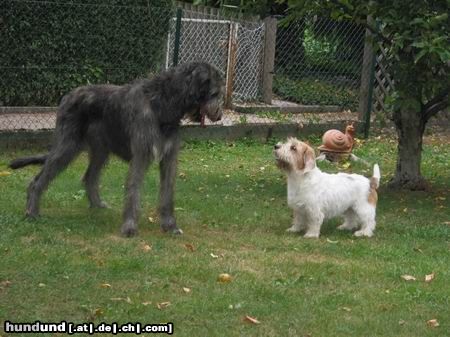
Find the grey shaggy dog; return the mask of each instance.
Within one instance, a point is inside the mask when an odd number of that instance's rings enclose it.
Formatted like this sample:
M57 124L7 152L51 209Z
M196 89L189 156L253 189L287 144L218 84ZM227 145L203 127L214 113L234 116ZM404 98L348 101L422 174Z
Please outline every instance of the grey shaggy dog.
M79 87L63 97L60 103L57 115L54 144L48 154L17 159L10 163L11 168L16 169L32 164L43 164L43 168L30 184L28 190L26 213L27 217L37 217L39 213L39 204L42 193L53 179L87 146L89 154L89 164L83 180L91 207L107 207L99 195L99 179L101 171L111 153L130 163L126 186L126 192L121 231L124 236L134 236L137 232L139 201L139 189L149 166L154 160L159 161L160 171L160 201L159 210L162 230L180 233L174 214L174 187L180 139L179 135L180 121L186 115L193 121L203 122L206 115L211 121L219 121L222 115L221 102L223 94L223 80L218 70L207 63L189 63L168 70L151 79L142 79L123 86L109 85L95 85Z

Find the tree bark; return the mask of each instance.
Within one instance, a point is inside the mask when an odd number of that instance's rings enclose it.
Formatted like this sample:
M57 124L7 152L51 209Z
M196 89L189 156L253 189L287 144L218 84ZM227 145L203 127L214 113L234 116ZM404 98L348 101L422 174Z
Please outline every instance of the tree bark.
M396 170L395 175L388 185L392 188L398 189L400 188L412 190L426 190L430 186L422 175L420 170L422 149L422 141L426 123L420 110L416 111L411 111L407 108L401 108L394 112L393 119L396 126L398 137L398 152Z

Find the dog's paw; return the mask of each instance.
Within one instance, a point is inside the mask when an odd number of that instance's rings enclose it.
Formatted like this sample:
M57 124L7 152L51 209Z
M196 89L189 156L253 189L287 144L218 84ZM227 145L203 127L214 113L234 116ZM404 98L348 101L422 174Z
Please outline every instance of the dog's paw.
M177 228L172 229L171 232L172 234L177 235L181 235L183 234L183 230L182 229L177 227Z
M302 237L307 238L319 238L320 233L310 232L308 232Z
M371 237L373 236L373 232L369 230L359 230L354 233L354 236L359 237L363 237L363 236L367 237Z
M301 228L299 228L293 225L294 226L289 227L291 228L286 229L286 232L293 233L297 233L301 232Z
M121 230L121 232L123 236L128 237L132 237L136 235L138 231L136 223L132 221L127 221L122 225Z
M343 224L337 227L338 230L351 230L354 228L350 226L347 225L347 224Z
M38 211L32 210L27 209L25 213L25 218L31 220L35 220L39 218L40 216Z

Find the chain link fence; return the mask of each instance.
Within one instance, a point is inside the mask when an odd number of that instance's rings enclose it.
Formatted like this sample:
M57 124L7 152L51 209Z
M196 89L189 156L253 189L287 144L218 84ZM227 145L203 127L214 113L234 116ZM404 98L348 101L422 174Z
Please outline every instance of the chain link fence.
M365 29L361 26L346 22L340 22L316 17L314 18L304 18L285 24L281 23L278 29L275 68L274 91L280 98L295 102L305 106L318 105L341 111L352 111L356 112L358 108L364 46L364 39Z
M226 104L234 109L227 109L223 119L215 124L227 126L244 125L256 128L266 125L285 125L299 129L308 124L341 123L358 119L357 113L364 44L364 30L359 26L315 18L298 20L286 24L280 19L272 39L264 21L253 19L244 20L215 11L198 11L194 7L175 9L171 1L141 0L93 0L86 4L83 0L64 1L0 0L0 26L2 38L0 42L0 68L3 74L0 78L0 131L54 129L56 107L60 98L71 89L81 85L103 83L123 84L140 77L151 77L156 73L174 65L194 61L206 61L216 66L222 72L227 84ZM273 105L264 104L264 82L273 76ZM274 45L274 65L267 65L267 40Z

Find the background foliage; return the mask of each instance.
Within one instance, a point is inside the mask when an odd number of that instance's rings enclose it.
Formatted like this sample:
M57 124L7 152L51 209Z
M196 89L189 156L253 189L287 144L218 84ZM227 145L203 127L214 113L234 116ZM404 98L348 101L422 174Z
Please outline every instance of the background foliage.
M9 70L4 72L0 78L1 105L56 105L63 94L80 84L111 83L121 84L145 75L158 69L162 61L172 7L171 1L147 0L124 1L120 0L93 0L88 3L80 0L68 3L60 1L22 1L0 0L1 15L0 66Z

